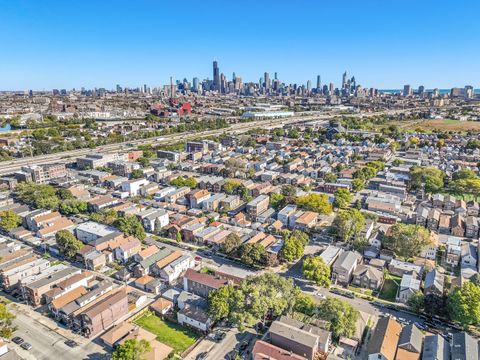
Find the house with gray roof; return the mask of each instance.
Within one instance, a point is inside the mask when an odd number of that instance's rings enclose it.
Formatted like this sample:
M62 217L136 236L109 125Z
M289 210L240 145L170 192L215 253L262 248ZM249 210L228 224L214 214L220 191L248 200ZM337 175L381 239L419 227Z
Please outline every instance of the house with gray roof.
M422 356L422 360L451 360L450 353L450 345L448 341L443 338L444 337L437 334L435 335L427 336L425 337L423 351Z
M473 337L465 332L459 332L453 334L451 348L451 360L480 360L479 351L479 347L478 340Z
M400 360L405 359L419 359L422 351L423 335L419 328L413 324L409 324L403 328L400 334L399 341L398 340L396 359Z
M358 252L352 251L347 251L340 254L338 258L333 265L332 270L332 280L337 283L345 285L349 284L352 278L354 271L357 267L362 261L362 256Z
M427 273L425 277L424 286L424 295L432 295L441 296L443 295L444 287L445 276L437 270L433 268L433 270Z

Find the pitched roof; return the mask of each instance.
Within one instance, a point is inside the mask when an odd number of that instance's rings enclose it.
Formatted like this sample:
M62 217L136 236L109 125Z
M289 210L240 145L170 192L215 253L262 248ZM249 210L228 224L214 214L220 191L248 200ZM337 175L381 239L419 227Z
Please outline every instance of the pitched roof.
M88 292L84 286L80 286L65 294L55 299L51 302L52 307L56 309L59 309L69 303L73 301L81 296L86 294Z
M253 356L253 360L306 360L306 358L299 355L293 353L289 350L284 349L268 343L261 340L257 340L253 348L252 352Z
M379 319L377 325L368 345L368 354L382 354L386 360L394 360L397 346L402 328L400 324L396 321L389 317L384 317Z
M214 276L207 273L201 273L192 269L187 269L186 274L185 272L184 278L185 278L203 285L207 286L211 288L217 289L227 284L228 283L226 280L217 278Z

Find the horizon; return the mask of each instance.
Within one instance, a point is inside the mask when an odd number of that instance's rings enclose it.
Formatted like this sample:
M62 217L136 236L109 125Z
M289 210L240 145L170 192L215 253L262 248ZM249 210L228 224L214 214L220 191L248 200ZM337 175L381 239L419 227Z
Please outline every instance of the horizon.
M447 1L426 1L419 3L409 0L400 7L395 4L373 1L367 5L349 1L338 4L307 1L300 6L284 1L249 2L240 4L226 4L217 0L209 0L201 4L188 0L181 8L171 3L116 1L113 7L109 1L98 3L91 0L73 4L55 0L44 2L3 2L0 6L0 28L5 52L0 61L0 89L15 91L33 89L40 91L56 88L109 88L117 84L134 88L144 84L154 87L167 83L171 75L175 79L212 78L211 60L217 59L220 69L229 79L234 71L245 82L257 82L264 72L278 73L281 82L303 84L310 80L314 84L317 75L322 76L322 84L333 82L337 87L345 70L365 88L396 89L408 84L415 88L422 84L426 88L479 87L480 75L476 70L480 49L475 43L475 16L480 8L480 3L472 1L452 4ZM447 31L438 25L449 23ZM211 21L211 16L219 16L218 21Z

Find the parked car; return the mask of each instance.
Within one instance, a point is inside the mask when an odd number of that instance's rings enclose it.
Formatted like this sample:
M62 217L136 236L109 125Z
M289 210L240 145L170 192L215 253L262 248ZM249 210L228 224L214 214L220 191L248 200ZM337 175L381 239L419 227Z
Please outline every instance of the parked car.
M237 350L233 350L228 353L227 352L226 358L229 360L234 360L238 354L238 351Z
M224 331L218 331L215 335L215 340L217 341L221 341L225 338L226 334Z
M20 337L17 336L13 338L12 341L13 342L16 344L20 345L21 344L24 342L24 339Z
M202 360L206 359L207 355L208 357L208 352L203 352L199 354L198 354L196 358L196 360Z
M78 344L78 343L73 340L68 340L64 342L66 343L65 344L70 347L73 348L79 345Z
M28 351L28 350L32 349L33 346L29 343L27 342L23 342L20 346L24 349Z

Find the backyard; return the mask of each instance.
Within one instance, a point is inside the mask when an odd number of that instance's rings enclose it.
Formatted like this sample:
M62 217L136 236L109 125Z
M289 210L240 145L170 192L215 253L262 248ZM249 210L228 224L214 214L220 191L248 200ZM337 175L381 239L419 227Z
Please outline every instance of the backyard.
M147 330L157 335L157 340L173 348L176 353L180 354L193 344L200 336L200 335L189 329L168 321L164 320L154 314L148 313L135 321L135 323Z
M381 299L392 302L395 302L396 296L401 279L400 277L392 275L387 273L385 276L384 284L383 284L382 288L378 297Z

